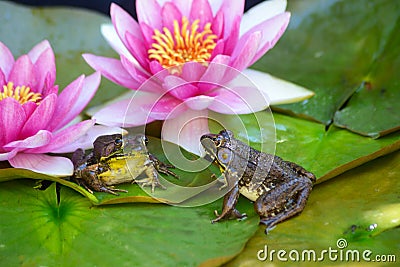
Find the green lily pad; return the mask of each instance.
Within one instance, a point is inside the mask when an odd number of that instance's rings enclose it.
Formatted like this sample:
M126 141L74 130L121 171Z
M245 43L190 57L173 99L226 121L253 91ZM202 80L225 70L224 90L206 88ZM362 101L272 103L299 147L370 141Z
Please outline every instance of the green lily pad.
M367 3L363 1L327 1L306 0L302 1L289 1L288 8L293 14L288 28L276 47L266 54L254 67L299 84L314 91L316 95L310 99L299 103L274 107L278 110L304 117L329 125L335 120L336 124L358 133L375 137L387 134L399 129L400 99L398 76L399 78L400 38L398 34L400 29L399 2L388 0L374 0Z
M265 266L269 264L276 266L286 266L291 264L295 266L318 266L322 265L331 266L362 266L373 264L362 259L362 254L365 250L369 250L373 253L368 257L375 262L375 255L383 255L387 260L387 265L394 264L394 257L398 263L400 256L400 204L399 200L400 182L398 178L400 174L400 152L396 152L345 173L333 180L315 186L310 196L305 210L298 216L280 224L266 236L263 234L264 227L260 226L259 230L247 244L243 253L226 266ZM295 250L299 252L301 257L303 250L312 250L316 252L316 257L320 258L322 250L337 250L331 257L338 256L337 260L330 260L328 252L324 255L324 260L316 260L294 261L289 258L290 251ZM345 258L349 250L358 250L360 257L360 261L346 261L339 258L341 250ZM287 258L287 262L280 261L277 257L278 250L284 250L288 253L282 257ZM267 246L268 258L263 261L258 260L257 255L261 249L260 257L265 258L265 246ZM271 250L275 250L272 262L270 256ZM376 262L377 266L382 266L383 262ZM292 257L297 255L292 252Z
M3 182L0 187L0 210L2 217L0 224L0 260L3 266L161 266L196 266L207 260L223 263L237 255L244 247L246 240L252 236L256 230L259 219L250 206L241 206L242 210L248 212L249 218L244 221L232 221L215 224L210 223L214 210L220 208L220 201L200 207L186 208L161 205L144 204L95 206L74 191L66 187L56 188L55 183L43 191L32 189L34 183L29 180Z
M94 72L81 56L84 53L91 53L117 57L117 55L104 39L100 32L100 25L104 23L110 23L109 17L93 12L76 8L36 8L28 7L4 1L0 1L0 16L2 19L2 27L0 27L0 41L4 43L13 53L15 58L22 54L28 53L33 46L45 39L49 41L55 54L57 71L56 84L59 84L61 89L70 83L82 74L90 74ZM88 107L97 105L119 95L128 90L116 85L105 79L104 78L98 92L88 106Z

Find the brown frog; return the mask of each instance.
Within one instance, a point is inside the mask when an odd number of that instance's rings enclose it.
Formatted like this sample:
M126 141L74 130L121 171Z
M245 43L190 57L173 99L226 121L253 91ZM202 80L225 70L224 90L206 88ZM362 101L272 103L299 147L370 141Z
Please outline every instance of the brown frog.
M123 139L121 134L99 136L93 143L94 148L92 152L86 156L83 150L79 149L74 152L72 159L75 169L73 177L90 192L96 191L101 192L105 192L116 195L120 192L127 192L126 190L114 188L113 185L129 182L135 182L143 186L151 186L153 192L155 187L165 188L159 182L157 171L179 178L176 174L168 169L174 166L165 164L160 161L154 156L147 152L146 145L147 139L144 135L140 134L129 136ZM138 178L144 174L147 178Z
M246 214L242 214L235 208L240 193L255 203L254 207L261 220L260 222L267 226L266 233L279 223L299 213L304 209L308 197L316 180L315 176L300 166L292 162L282 160L280 157L258 151L250 147L244 143L234 138L233 133L228 130L223 130L218 134L206 134L201 137L201 143L205 149L207 156L219 164L223 172L224 187L228 185L233 188L224 196L222 212L219 216L216 210L216 217L212 223L225 219L233 218L242 219L246 217Z

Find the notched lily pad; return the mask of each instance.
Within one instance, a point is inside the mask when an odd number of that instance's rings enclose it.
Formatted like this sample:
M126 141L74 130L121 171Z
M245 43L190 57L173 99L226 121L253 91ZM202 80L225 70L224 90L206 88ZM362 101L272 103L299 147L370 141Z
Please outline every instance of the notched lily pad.
M245 221L229 221L213 224L209 223L213 216L213 211L220 208L221 200L199 207L187 208L141 203L121 205L92 206L88 200L66 187L60 187L58 193L54 183L45 190L32 190L34 183L29 180L4 182L0 188L0 212L2 216L0 223L0 261L3 266L114 266L196 266L210 259L222 263L236 256L243 248L246 242L256 231L259 220L252 208L247 202L242 202L238 207L249 216Z
M400 100L400 85L398 81L400 74L400 37L398 33L400 29L400 18L399 14L400 2L388 0L374 0L367 3L360 1L328 1L308 0L296 1L288 1L288 10L292 12L291 20L288 28L276 47L269 52L255 64L255 68L299 84L315 92L315 97L299 103L274 107L278 110L320 122L328 126L335 120L335 124L361 134L376 137L386 135L400 128L400 108L398 104ZM361 86L370 89L360 90Z

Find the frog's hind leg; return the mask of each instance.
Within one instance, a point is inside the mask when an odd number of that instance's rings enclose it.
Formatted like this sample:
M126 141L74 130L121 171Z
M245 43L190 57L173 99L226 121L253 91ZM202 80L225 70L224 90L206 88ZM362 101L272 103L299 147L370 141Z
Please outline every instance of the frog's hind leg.
M216 210L214 214L218 217L211 221L211 223L214 223L219 221L223 219L229 219L234 218L239 219L243 219L247 217L247 215L245 214L240 213L235 207L237 203L240 194L239 193L239 188L237 183L224 197L223 204L223 208L221 213L220 216Z
M306 204L307 200L312 188L312 186L308 184L299 184L289 188L291 193L289 195L281 190L273 189L266 194L260 196L254 204L254 208L260 217L260 222L267 226L265 233L268 234L268 231L272 229L279 223L287 219L300 213L304 208Z
M118 196L120 195L116 192L121 192L128 193L128 191L127 190L114 188L112 187L102 186L98 188L97 187L96 191L109 193L114 195Z

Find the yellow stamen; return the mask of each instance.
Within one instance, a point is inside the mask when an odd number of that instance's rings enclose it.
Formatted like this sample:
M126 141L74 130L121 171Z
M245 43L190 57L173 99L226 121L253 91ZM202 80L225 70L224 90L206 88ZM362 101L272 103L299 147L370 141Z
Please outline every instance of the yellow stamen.
M29 101L33 102L39 105L40 101L42 97L40 93L36 93L30 92L30 88L25 86L18 86L14 88L14 86L13 82L8 82L8 84L7 85L3 85L3 92L0 92L0 101L6 98L10 97L16 99L21 105Z
M173 33L166 27L163 28L163 33L156 29L152 38L156 41L152 44L152 48L148 50L149 59L155 59L165 68L176 66L190 61L198 62L207 65L212 52L216 45L217 36L211 31L211 23L206 23L202 32L198 32L200 20L195 20L190 26L187 18L183 16L181 27L176 19L173 24Z

